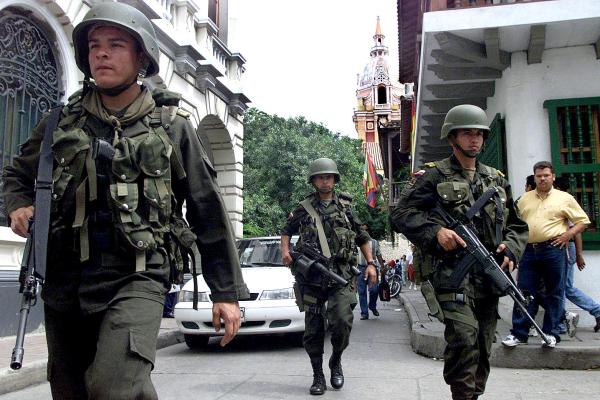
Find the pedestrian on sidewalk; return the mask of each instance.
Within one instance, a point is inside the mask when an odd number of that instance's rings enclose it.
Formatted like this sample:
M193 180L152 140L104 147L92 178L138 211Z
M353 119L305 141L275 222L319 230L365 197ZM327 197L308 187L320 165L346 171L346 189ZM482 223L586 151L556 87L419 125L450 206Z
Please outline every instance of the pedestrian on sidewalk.
M189 122L189 113L176 107L180 95L162 90L155 97L142 81L159 73L159 47L153 25L143 13L124 3L109 2L94 5L74 29L72 35L76 62L84 77L84 88L71 96L61 111L58 126L48 131L53 140L50 159L55 159L52 174L54 178L51 205L35 204L35 216L50 213L47 268L41 295L44 305L48 357L47 374L53 398L58 399L156 399L157 395L149 374L153 367L165 296L170 287L171 264L166 242L176 237L196 242L202 256L203 272L212 292L214 320L217 332L224 321L225 334L220 344L225 345L234 337L240 326L239 299L249 298L249 294L242 277L231 227L216 181L216 175L196 132ZM28 231L28 220L34 216L35 173L48 116L44 116L11 165L6 167L3 178L4 202L13 232L25 237ZM185 200L187 207L187 219L193 227L193 232L185 223L180 206ZM164 126L160 116L170 109L169 123Z
M575 335L579 318L577 313L566 311L565 304L567 299L580 308L588 312L595 318L596 322L593 330L597 333L600 329L600 304L588 295L578 288L574 287L574 269L576 264L579 271L583 271L586 265L583 255L583 241L581 233L578 233L573 240L569 241L567 249L567 257L566 270L564 279L565 295L562 303L565 317L566 331L572 337ZM567 192L569 191L568 180L563 177L556 177L554 188Z
M406 286L407 282L407 278L408 262L406 254L403 254L400 260L401 269L402 275L403 285Z
M369 317L369 311L370 309L374 316L379 316L379 313L377 309L378 289L378 285L369 285L367 279L368 277L365 272L367 267L367 261L361 251L358 255L358 268L361 273L358 277L357 287L361 312L360 320L367 320ZM371 254L373 255L377 270L380 271L382 281L385 274L384 261L381 253L379 244L377 240L371 238L370 244L371 248ZM365 223L363 226L363 230L369 234L368 227Z
M479 162L476 158L490 133L485 112L474 105L459 105L449 110L442 126L441 139L447 139L452 148L452 156L443 160L425 164L424 169L414 174L414 180L403 190L397 206L392 213L392 222L395 230L404 234L417 248L414 254L414 267L422 281L421 290L433 315L445 324L444 337L447 343L444 355L444 379L450 387L453 399L470 400L483 395L490 370L490 352L496 329L499 297L488 279L479 271L471 271L454 287L449 278L465 254L462 249L466 244L456 232L448 228L436 211L439 207L460 220L467 218L467 210L471 210L473 217L470 224L475 228L475 233L488 250L496 254L503 269L512 269L522 252L527 240L527 226L519 217L514 207L510 186L500 171Z
M543 278L545 293L543 304L545 310L542 331L550 337L551 343L542 342L542 346L553 348L560 342L559 324L564 319L564 281L568 243L590 223L589 219L571 194L553 188L555 176L552 164L547 161L540 161L534 165L533 170L535 178L536 188L523 194L518 202L518 211L529 227L529 240L519 266L517 285L523 292L536 298L538 294L539 282ZM513 347L527 342L531 323L515 304L513 308L511 333L501 342L508 347ZM527 306L529 313L533 312L535 305L531 304Z
M322 395L327 389L322 367L325 335L325 316L331 333L332 354L329 360L329 366L331 373L330 384L335 389L342 389L344 382L344 378L341 362L342 354L348 345L353 322L353 311L356 305L356 288L353 284L343 285L317 273L305 276L298 272L290 252L290 238L295 234L300 234L296 248L300 253L305 245L316 248L327 257L333 260L332 271L352 283L355 277L351 269L356 265L357 245L366 259L365 276L368 276L369 287L377 284L377 271L375 261L372 257L369 234L362 229L360 220L355 216L351 204L352 199L348 194L335 192L334 187L340 180L340 174L334 161L328 158L319 158L310 164L308 181L316 191L308 195L289 216L286 224L282 230L281 241L282 263L291 267L296 280L294 288L299 309L305 312L305 330L303 340L305 350L309 356L313 372L313 382L309 390L310 395Z

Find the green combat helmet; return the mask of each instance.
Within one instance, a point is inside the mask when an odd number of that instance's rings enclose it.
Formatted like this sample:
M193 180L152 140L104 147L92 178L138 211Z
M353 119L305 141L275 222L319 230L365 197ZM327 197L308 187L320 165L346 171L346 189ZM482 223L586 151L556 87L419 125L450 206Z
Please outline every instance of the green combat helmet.
M309 175L308 182L311 183L313 176L323 174L331 174L335 175L335 183L339 182L340 176L336 163L332 159L326 158L319 158L312 162L309 168Z
M74 45L76 62L78 67L87 77L91 76L88 58L88 32L91 26L98 23L116 26L123 29L133 36L148 59L149 63L145 76L148 77L155 75L159 72L159 49L154 28L148 18L141 12L127 4L115 2L99 3L92 7L87 13L79 24L73 30L72 37Z
M446 115L441 132L441 139L447 138L450 132L456 129L481 129L484 135L484 139L487 139L489 132L489 127L487 123L487 116L484 110L476 106L468 104L456 106L450 109Z

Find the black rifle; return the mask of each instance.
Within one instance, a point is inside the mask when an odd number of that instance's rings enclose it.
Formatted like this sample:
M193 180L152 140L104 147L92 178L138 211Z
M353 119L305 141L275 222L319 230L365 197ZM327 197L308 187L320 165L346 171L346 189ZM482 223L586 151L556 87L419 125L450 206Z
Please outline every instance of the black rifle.
M38 289L43 283L46 272L47 249L50 221L51 196L53 181L52 177L53 157L51 148L53 139L53 132L57 126L61 115L62 105L59 105L51 111L47 121L40 149L37 178L35 182L35 196L34 207L37 224L35 230L33 218L29 220L28 235L21 264L20 283L20 292L22 296L16 343L12 354L10 366L13 370L21 369L24 351L23 346L27 320L31 307L36 304Z
M301 273L305 278L309 279L311 271L315 271L322 276L330 279L343 286L348 285L348 281L341 276L332 271L330 267L332 263L330 259L324 256L317 248L315 244L304 244L300 247L296 246L295 251L290 252L294 261L294 265L297 271ZM352 271L355 274L361 272L355 267Z
M475 267L484 273L500 291L504 295L509 295L517 305L521 311L530 321L543 340L550 345L550 339L542 330L527 310L528 303L534 298L531 296L525 297L515 284L512 278L499 266L494 257L493 253L488 251L471 229L466 225L456 220L446 211L439 205L435 210L444 220L448 228L457 233L463 240L466 244L465 250L466 255L460 259L450 277L450 286L457 287L471 269Z
M31 308L37 303L37 297L38 289L43 282L43 278L36 272L33 253L34 223L30 218L28 231L29 233L25 246L24 251L19 279L20 283L20 288L19 293L22 293L21 305L19 315L18 330L16 336L16 343L12 353L10 367L14 370L21 369L24 352L23 346L28 316Z

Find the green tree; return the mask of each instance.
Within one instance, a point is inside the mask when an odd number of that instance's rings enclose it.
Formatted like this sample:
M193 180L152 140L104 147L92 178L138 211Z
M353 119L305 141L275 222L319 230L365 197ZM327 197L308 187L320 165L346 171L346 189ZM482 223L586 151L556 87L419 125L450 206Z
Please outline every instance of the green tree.
M385 223L387 215L377 216L378 209L367 210L362 183L362 174L364 162L360 140L350 138L330 131L321 124L308 121L303 117L290 118L286 119L251 108L245 113L244 158L244 236L271 235L279 235L288 213L293 210L301 199L313 190L307 180L309 166L312 160L322 157L329 157L336 162L341 175L341 180L337 190L347 192L355 199L353 205L359 216L368 223L375 237L385 236ZM382 218L384 227L380 235L375 234L374 227L380 233L379 222Z

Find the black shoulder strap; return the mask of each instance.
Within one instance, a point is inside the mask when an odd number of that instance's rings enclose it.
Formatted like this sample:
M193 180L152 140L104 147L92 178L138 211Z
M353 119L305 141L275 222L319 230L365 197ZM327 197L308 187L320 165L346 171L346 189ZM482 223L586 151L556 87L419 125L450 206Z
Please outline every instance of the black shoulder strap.
M53 140L53 133L57 126L62 108L62 104L52 110L47 121L41 145L40 156L38 167L38 173L35 185L35 220L34 243L34 253L36 269L36 273L43 279L45 275L47 254L47 248L49 229L51 201L53 158L51 148Z

